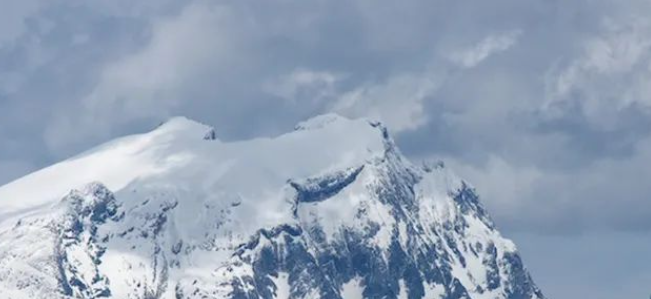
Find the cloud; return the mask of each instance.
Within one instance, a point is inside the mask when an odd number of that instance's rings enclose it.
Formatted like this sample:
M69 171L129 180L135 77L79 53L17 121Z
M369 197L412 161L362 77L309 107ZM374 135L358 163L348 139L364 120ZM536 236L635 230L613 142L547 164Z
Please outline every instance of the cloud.
M507 157L493 157L484 165L472 164L452 158L445 159L451 167L479 189L482 199L500 225L511 231L533 231L549 234L576 234L588 231L644 231L651 228L651 223L646 216L651 213L651 207L646 201L651 190L644 181L651 173L647 166L651 163L651 157L648 153L651 149L651 143L647 140L642 143L631 158L622 159L606 159L587 167L569 171L565 169L544 169L531 166L519 165Z
M346 89L346 83L350 83L346 75L323 71L317 71L301 68L267 82L263 86L264 91L294 105L301 105L310 106L321 112L333 112L353 118L365 117L383 121L395 132L417 129L427 121L424 109L424 101L433 96L441 82L446 79L444 75L433 72L425 72L417 74L408 74L392 76L380 81L357 83Z
M513 238L537 284L548 298L585 298L586 294L590 294L590 298L597 299L628 298L645 298L649 296L648 282L651 278L651 274L645 264L640 262L641 257L646 256L651 249L651 245L648 241L651 237L649 232L637 233L615 232L590 233L581 235L563 236L528 234L512 234ZM617 274L604 276L604 271ZM603 258L615 256L618 258Z
M519 37L523 32L520 30L512 30L499 34L495 34L487 36L480 42L472 47L465 49L459 51L451 54L451 60L456 63L465 68L470 68L475 67L490 56L507 50L516 44Z
M491 156L483 166L470 165L452 158L446 159L447 163L451 168L460 173L472 184L476 184L484 195L488 195L488 203L496 213L502 213L496 217L504 219L512 218L514 213L519 213L522 206L527 205L527 199L533 197L532 191L538 182L544 179L546 174L534 167L517 167L504 160L504 158L499 156ZM510 217L501 217L504 215L510 215Z
M405 153L415 158L434 156L449 159L475 183L507 228L553 231L542 219L568 220L571 212L553 212L563 206L603 221L599 224L588 220L580 225L585 230L607 227L632 228L619 217L597 212L590 203L617 205L603 190L574 204L569 198L579 196L564 189L591 190L596 181L627 193L637 211L646 211L641 195L646 189L607 178L614 175L597 166L609 161L609 168L636 171L634 162L646 163L640 150L651 126L648 115L649 31L643 17L631 17L645 6L637 2L626 5L597 2L585 6L548 3L526 5L518 1L502 0L489 4L468 2L414 1L404 5L358 1L345 4L319 0L311 5L288 0L261 5L252 2L218 3L206 1L158 2L65 5L53 4L30 13L25 24L12 38L12 46L0 50L0 139L19 145L0 149L2 160L16 159L43 166L113 137L146 130L169 116L181 114L215 125L221 139L238 139L278 134L292 127L297 121L322 113L334 111L351 117L369 117L384 120L394 133ZM549 200L549 213L536 213L535 202ZM543 191L549 189L557 190L555 200L546 199ZM572 16L581 11L588 15L577 24ZM563 181L570 178L578 181L572 189ZM603 178L590 173L604 171Z
M651 166L651 84L651 26L645 13L651 10L649 1L578 0L573 2L501 0L486 2L470 1L416 0L403 3L388 0L324 1L240 1L234 2L150 0L142 1L73 2L53 1L13 1L0 10L0 162L0 184L38 167L46 166L109 139L150 129L170 115L184 115L214 125L221 140L229 140L274 135L290 130L296 122L318 114L334 111L352 117L372 117L387 123L404 153L415 159L439 157L478 188L483 201L505 233L557 235L625 231L636 234L651 227L647 164ZM538 251L535 256L547 257L546 252ZM578 289L590 291L590 284Z
M386 82L374 83L367 83L353 90L341 94L329 110L354 118L361 117L367 117L383 121L395 132L416 129L426 123L427 117L423 107L424 103L437 89L442 79L431 73L407 74L388 78Z
M563 66L552 70L547 76L548 84L546 95L547 99L542 111L549 117L562 117L564 109L574 103L579 105L590 126L605 130L615 129L626 109L632 106L644 109L651 108L651 89L648 83L651 79L651 23L645 19L633 18L619 22L612 20L605 21L600 26L604 29L596 35L589 37L582 45L582 52Z
M260 8L246 1L233 5L197 1L163 10L144 5L132 30L117 31L135 42L106 43L113 56L79 57L92 68L60 86L78 85L74 92L62 93L42 126L49 155L59 158L112 137L144 130L172 114L184 114L215 125L221 138L234 139L281 133L298 121L316 114L334 111L350 117L369 117L382 120L391 128L405 152L414 157L445 157L475 184L507 229L562 230L545 224L545 219L558 219L550 223L567 223L574 212L604 219L603 226L630 228L621 218L598 213L589 206L568 201L577 194L565 192L565 179L581 177L576 185L589 191L594 182L607 180L590 174L601 161L612 161L612 168L639 154L639 141L647 136L646 124L643 100L647 56L646 25L640 19L612 16L608 21L600 15L588 21L590 31L582 31L565 22L551 7L521 7L510 1L501 1L499 5L517 8L528 16L510 14L484 15L473 5L461 2L436 13L427 5L440 8L442 3L413 2L406 6L381 9L363 1L345 7L318 1L317 9L292 2ZM70 45L81 36L88 36L87 44L99 43L96 32L80 32L70 27ZM110 8L118 25L131 9L125 2ZM617 99L621 108L610 109L607 95L626 94L629 100ZM536 213L536 202L543 199L550 203L544 213ZM36 64L33 68L61 69L55 62ZM594 199L580 201L612 204L597 192ZM545 199L545 188L558 190L554 200ZM556 27L540 25L550 17L562 23ZM595 229L602 224L584 222L576 227ZM401 25L393 12L412 21ZM15 92L22 94L28 85L16 85ZM631 76L628 82L615 80L617 76ZM645 210L638 197L632 205ZM64 66L68 74L82 69ZM440 20L459 19L442 26ZM631 187L619 182L617 189ZM554 212L562 206L569 212ZM568 6L562 13L575 9ZM272 17L264 11L275 11Z
M31 165L29 162L16 160L0 160L0 182L7 182L16 178L27 174L30 172L35 170L34 165Z
M185 100L182 89L211 68L228 68L233 66L227 57L232 57L234 44L237 44L237 37L228 32L230 15L226 8L201 4L192 4L187 7L177 16L160 20L154 23L148 44L143 48L105 66L99 76L99 81L88 95L84 96L78 103L76 117L72 117L67 113L61 113L46 133L48 145L55 149L90 136L107 136L115 126L139 119L170 115L172 110Z
M325 71L315 71L307 69L295 69L289 74L265 83L263 86L264 91L292 103L298 103L302 101L311 101L316 103L320 103L324 101L331 100L336 93L336 84L346 76Z
M11 0L6 3L3 3L3 8L0 12L0 48L4 47L13 42L17 38L22 35L26 28L26 19L30 16L36 13L42 3L31 0Z

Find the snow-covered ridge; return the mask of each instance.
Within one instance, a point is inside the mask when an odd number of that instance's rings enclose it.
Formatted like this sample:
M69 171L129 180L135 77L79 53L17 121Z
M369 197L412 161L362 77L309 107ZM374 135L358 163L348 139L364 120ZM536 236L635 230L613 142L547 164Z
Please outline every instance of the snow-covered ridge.
M316 169L310 169L315 163L302 163L302 161L317 160L314 156L322 156L320 170L328 169L328 163L341 157L349 163L366 155L365 150L371 151L382 142L364 120L349 121L341 116L338 124L332 123L326 130L324 123L315 127L309 125L315 129L321 129L321 133L290 133L276 138L278 142L268 138L263 138L240 142L222 143L217 140L213 128L184 117L174 117L159 126L151 132L119 138L74 157L21 178L0 188L0 221L5 216L42 206L62 197L71 189L78 188L91 181L101 182L113 191L118 191L135 181L153 177L162 176L195 160L201 160L202 164L219 168L235 160L244 160L233 157L241 149L243 156L254 156L252 162L262 162L266 164L281 164L273 161L297 164L292 170L299 174L311 174ZM330 153L321 153L318 146L327 146L334 137L346 142L332 148ZM321 116L305 123L321 123ZM287 173L283 180L295 177ZM264 147L277 152L263 152ZM207 144L205 140L215 141ZM341 134L348 137L335 136ZM344 128L351 128L350 132ZM336 149L340 152L331 151Z
M317 116L305 121L301 122L295 126L295 130L304 130L319 129L329 125L333 123L340 122L346 122L347 119L337 114L331 113Z
M164 148L176 146L186 141L197 140L211 132L212 128L182 117L175 117L164 123L152 132L120 138L97 147L79 155L21 178L4 186L0 187L0 221L5 216L49 204L53 201L60 198L72 189L80 188L87 183L94 181L102 182L112 190L120 190L130 183L138 179L162 173L182 164L184 157L173 152L169 153L159 152Z
M501 237L472 188L440 163L411 164L400 152L382 123L349 119L331 114L314 118L296 126L296 130L277 137L234 142L221 142L211 127L183 118L174 118L150 132L117 139L75 157L36 172L0 188L0 294L11 294L11 299L34 298L283 298L327 299L388 298L470 298L539 299L543 297L524 268L513 243Z

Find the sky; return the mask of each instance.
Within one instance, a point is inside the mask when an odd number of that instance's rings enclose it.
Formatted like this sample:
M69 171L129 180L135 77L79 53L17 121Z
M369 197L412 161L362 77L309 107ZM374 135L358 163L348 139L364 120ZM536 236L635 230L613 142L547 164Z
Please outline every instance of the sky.
M173 115L183 115L214 126L221 140L237 140L282 134L301 120L332 111L351 118L369 117L386 123L404 153L413 160L440 159L475 186L503 234L515 240L535 280L549 298L570 299L648 298L651 293L651 183L651 33L650 0L495 0L491 1L447 0L302 0L236 1L110 0L0 0L0 185L116 137L146 131Z

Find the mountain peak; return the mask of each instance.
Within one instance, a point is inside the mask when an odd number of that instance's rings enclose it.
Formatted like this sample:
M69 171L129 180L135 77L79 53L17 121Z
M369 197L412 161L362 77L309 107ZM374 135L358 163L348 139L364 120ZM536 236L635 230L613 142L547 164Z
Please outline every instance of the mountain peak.
M184 116L176 116L170 118L159 125L154 131L159 134L171 134L169 133L184 135L189 136L193 136L202 138L206 140L216 140L216 134L214 128L198 121L193 120Z
M338 123L350 122L351 120L338 114L334 113L328 113L313 117L307 120L303 121L299 123L295 126L295 130L305 130L320 129L325 127L331 125Z
M438 164L417 167L401 154L383 125L363 119L352 120L335 114L325 114L300 123L293 132L274 137L232 142L205 142L215 136L213 128L184 117L174 117L151 132L116 139L87 152L0 187L0 266L0 294L17 294L11 298L139 298L359 299L363 298L520 299L543 299L523 265L514 246L497 232L474 190Z

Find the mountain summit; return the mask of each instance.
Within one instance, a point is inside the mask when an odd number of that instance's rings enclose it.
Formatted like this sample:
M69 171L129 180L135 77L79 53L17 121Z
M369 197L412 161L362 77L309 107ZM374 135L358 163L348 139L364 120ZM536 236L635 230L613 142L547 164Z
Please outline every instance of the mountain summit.
M148 133L121 138L0 187L0 297L14 299L116 298L121 299L278 298L332 299L391 298L543 299L524 266L513 243L500 235L472 187L440 164L413 165L401 154L382 123L348 119L330 113L299 124L294 131L277 137L235 142L220 142L212 128L185 118L174 118Z

